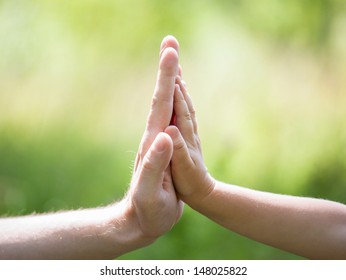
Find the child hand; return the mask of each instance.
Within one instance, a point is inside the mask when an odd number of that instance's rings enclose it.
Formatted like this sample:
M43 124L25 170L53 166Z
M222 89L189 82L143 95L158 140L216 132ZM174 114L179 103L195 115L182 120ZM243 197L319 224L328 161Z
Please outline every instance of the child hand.
M177 77L174 93L174 98L175 126L171 125L165 129L165 132L170 135L173 142L174 149L171 164L172 177L176 191L179 197L191 206L197 202L198 203L206 197L214 188L215 181L208 172L204 162L201 149L201 145L197 130L197 123L195 115L195 111L190 97L186 89L185 83L181 79L180 77Z

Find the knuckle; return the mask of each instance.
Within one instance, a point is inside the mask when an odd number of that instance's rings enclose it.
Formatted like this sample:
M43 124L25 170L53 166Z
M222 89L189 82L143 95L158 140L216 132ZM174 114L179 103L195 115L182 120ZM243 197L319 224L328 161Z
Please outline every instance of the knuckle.
M187 121L191 121L192 119L191 120L191 116L190 112L185 112L184 117L185 120Z
M150 173L154 171L155 169L153 164L151 160L146 156L145 155L142 166L142 171Z
M190 115L195 118L196 114L196 112L194 108L193 107L190 111Z
M154 95L151 102L151 107L153 108L159 106L163 104L171 104L171 98L165 97L160 95L162 95L158 89L158 92L155 94Z
M151 101L151 106L152 108L156 106L160 101L160 99L155 95L154 95Z

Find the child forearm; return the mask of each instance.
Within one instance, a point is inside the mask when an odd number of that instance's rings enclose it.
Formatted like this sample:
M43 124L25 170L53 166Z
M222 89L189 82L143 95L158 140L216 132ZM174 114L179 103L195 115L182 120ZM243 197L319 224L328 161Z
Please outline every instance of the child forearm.
M308 258L321 259L346 259L346 206L338 203L319 199L305 198L262 192L226 184L215 180L209 175L203 160L200 141L197 130L197 123L191 99L183 82L178 78L174 96L174 107L176 115L176 126L170 126L165 131L171 136L174 147L174 151L171 163L175 188L180 198L193 208L226 228L252 239Z
M216 181L213 189L206 198L200 201L191 201L190 205L195 209L226 228L255 240L296 254L307 258L320 259L342 259L346 258L346 206L342 204L325 200L290 196L257 191L231 185Z

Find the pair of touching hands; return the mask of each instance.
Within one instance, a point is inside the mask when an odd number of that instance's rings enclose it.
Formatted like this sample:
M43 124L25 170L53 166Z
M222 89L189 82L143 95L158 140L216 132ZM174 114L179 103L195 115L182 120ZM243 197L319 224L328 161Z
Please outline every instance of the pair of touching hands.
M192 102L186 88L185 82L181 79L181 68L179 64L179 45L176 39L170 35L163 39L161 46L159 69L155 88L144 134L142 138L135 162L134 171L130 188L126 198L127 212L136 222L143 236L154 239L169 231L177 222L183 213L183 202L193 204L207 196L213 189L214 181L209 175L203 161L200 142L197 131L197 123Z
M318 199L289 196L258 191L232 185L215 180L209 174L203 160L194 107L181 76L182 72L178 59L178 43L174 37L168 36L162 41L160 56L159 72L146 127L136 159L131 186L126 199L126 209L141 237L137 247L147 245L163 234L169 231L177 222L182 214L183 202L225 228L262 243L308 258L346 258L346 206L335 202Z
M181 68L179 64L178 43L174 37L168 36L161 43L159 70L151 106L145 130L136 159L131 184L126 196L119 202L103 207L61 212L0 219L0 259L96 259L115 258L127 252L149 245L173 227L182 215L184 201L197 211L226 228L252 239L305 257L326 259L333 258L346 259L346 205L326 200L290 196L258 191L227 184L213 179L208 173L203 161L194 108L184 82L181 78Z
M159 70L155 89L145 131L141 141L135 164L130 187L124 198L119 202L103 207L37 215L0 219L0 259L107 259L117 257L127 252L149 245L173 227L182 215L183 207L183 202L191 203L207 195L212 189L213 181L209 176L203 162L201 152L193 106L181 77L181 70L178 57L178 42L174 37L168 36L162 42L160 56Z

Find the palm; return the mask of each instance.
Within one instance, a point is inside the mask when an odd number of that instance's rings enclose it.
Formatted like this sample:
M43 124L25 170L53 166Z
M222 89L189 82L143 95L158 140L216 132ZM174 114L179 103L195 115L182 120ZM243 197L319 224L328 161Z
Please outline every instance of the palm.
M162 181L157 185L148 187L144 186L141 187L141 179L140 172L142 168L141 165L134 175L134 180L132 185L137 187L132 189L131 201L134 205L141 229L146 236L153 236L151 237L159 236L170 230L179 219L182 213L182 202L177 197L174 188L170 170L166 168L162 175Z

